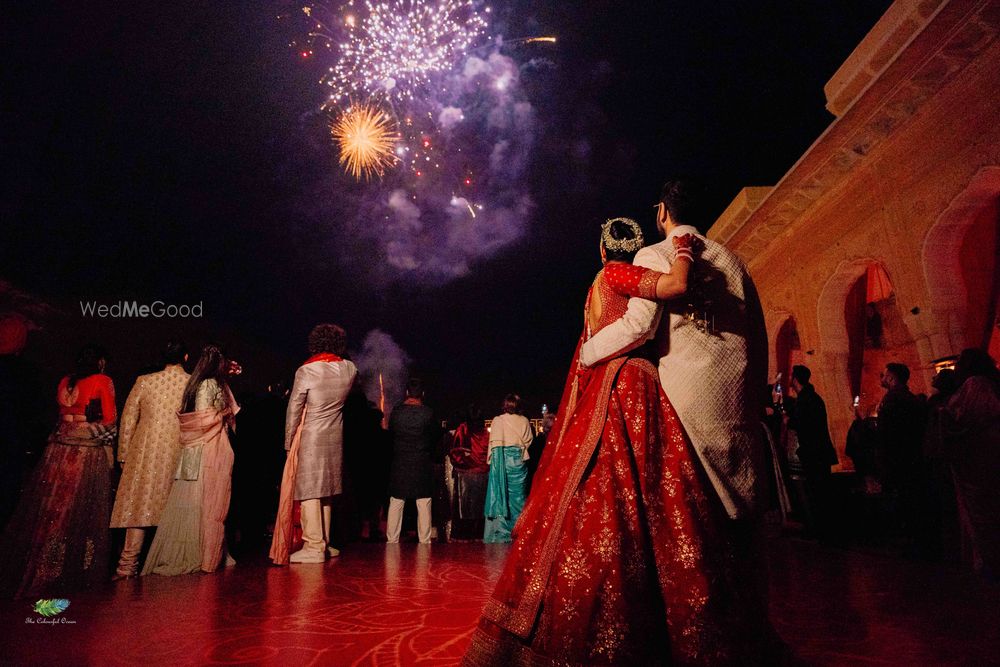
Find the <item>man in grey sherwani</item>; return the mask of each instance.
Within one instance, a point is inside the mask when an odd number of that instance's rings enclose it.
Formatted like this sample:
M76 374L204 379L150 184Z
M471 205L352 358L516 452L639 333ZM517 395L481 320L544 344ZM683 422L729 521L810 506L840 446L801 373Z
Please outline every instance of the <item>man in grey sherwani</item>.
M287 452L297 446L298 464L295 476L294 499L300 501L303 548L291 554L289 560L293 563L322 563L329 556L339 556L339 551L330 546L331 502L333 497L342 493L343 443L343 406L357 374L356 365L342 357L346 349L346 332L335 324L319 324L310 332L308 341L311 357L297 370L286 413L285 446Z

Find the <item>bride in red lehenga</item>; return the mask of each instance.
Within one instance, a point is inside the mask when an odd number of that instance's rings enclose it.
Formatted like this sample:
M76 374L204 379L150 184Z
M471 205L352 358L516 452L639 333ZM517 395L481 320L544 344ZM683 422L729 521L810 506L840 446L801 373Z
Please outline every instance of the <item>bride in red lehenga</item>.
M699 665L744 664L758 655L756 633L749 630L751 582L734 581L731 548L723 534L721 504L714 498L676 413L661 388L654 364L633 354L613 359L579 373L579 347L586 339L624 314L629 296L663 300L684 294L696 240L691 235L677 240L679 258L668 275L631 265L630 260L643 244L641 230L633 220L614 219L603 226L601 253L606 262L590 289L585 306L585 327L574 357L553 430L553 444L546 448L528 502L515 528L512 549L462 663L466 665Z

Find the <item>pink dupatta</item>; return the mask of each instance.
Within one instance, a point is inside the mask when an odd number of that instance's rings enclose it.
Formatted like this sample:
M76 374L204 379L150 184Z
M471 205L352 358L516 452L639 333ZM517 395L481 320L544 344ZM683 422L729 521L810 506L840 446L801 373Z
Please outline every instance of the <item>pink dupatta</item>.
M201 527L202 571L209 572L216 570L221 562L224 538L224 522L229 510L234 454L227 434L227 420L240 410L229 393L227 408L221 411L214 408L178 414L180 426L180 444L185 448L203 444L199 475L203 482L201 516Z

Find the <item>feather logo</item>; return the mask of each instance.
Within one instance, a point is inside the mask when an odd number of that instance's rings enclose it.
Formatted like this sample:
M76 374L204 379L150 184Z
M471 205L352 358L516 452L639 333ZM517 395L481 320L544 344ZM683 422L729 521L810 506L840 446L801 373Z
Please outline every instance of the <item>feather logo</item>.
M56 616L66 610L70 605L69 599L40 599L34 604L33 609L36 613L46 617Z

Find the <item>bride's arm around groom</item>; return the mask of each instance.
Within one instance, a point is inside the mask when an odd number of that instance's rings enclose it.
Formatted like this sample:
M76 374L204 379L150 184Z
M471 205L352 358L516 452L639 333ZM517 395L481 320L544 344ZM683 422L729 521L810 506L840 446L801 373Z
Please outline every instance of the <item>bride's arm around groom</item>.
M680 206L668 183L656 222L667 239L639 251L633 264L660 271L669 271L675 256L673 237L694 234L704 245L693 266L691 284L694 289L684 298L659 303L639 298L630 299L625 316L601 329L580 348L581 365L590 366L627 352L652 339L658 361L658 371L662 387L680 419L727 514L735 519L758 514L764 466L764 445L758 419L767 377L767 337L758 295L744 263L731 250L698 234L696 229L683 223L689 219L682 191Z
M583 345L580 352L580 360L583 365L589 367L629 351L654 338L661 315L661 304L655 301L634 297L629 300L626 313L622 318L600 330ZM670 263L665 256L658 251L658 247L667 245L667 240L655 245L642 248L636 255L633 261L634 265L664 273L670 272Z

